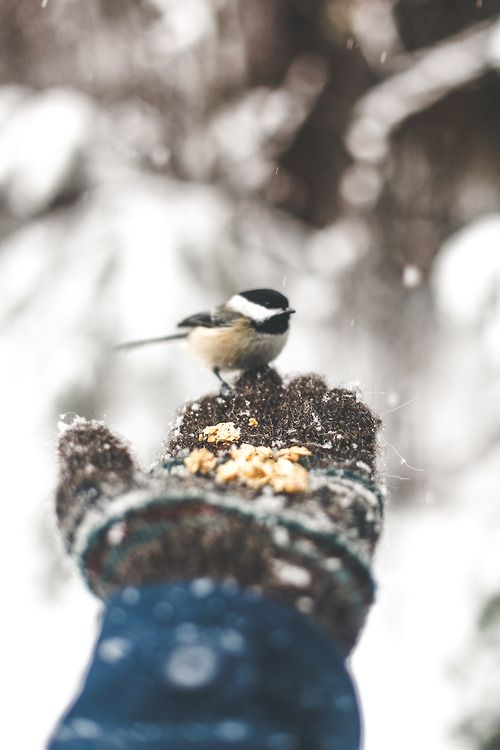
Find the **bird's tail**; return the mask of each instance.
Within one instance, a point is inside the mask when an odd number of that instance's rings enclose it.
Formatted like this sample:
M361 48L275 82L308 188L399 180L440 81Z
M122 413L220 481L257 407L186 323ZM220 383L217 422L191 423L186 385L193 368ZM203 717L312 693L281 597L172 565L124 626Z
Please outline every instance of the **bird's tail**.
M123 343L113 347L113 351L120 351L127 350L139 347L146 345L181 339L187 338L188 332L179 333L155 338L145 339L132 341Z

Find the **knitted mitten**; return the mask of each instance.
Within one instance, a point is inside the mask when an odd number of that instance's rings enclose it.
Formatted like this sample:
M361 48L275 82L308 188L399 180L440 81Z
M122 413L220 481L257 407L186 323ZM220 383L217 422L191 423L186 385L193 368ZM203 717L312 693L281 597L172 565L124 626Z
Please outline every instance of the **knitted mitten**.
M67 548L77 562L90 588L104 599L120 588L167 581L210 578L252 588L310 614L331 630L346 654L352 649L375 593L370 563L382 524L383 498L374 481L378 420L354 392L344 389L328 389L323 380L315 375L300 376L285 384L273 369L242 373L230 397L210 396L185 405L157 464L148 474L141 470L126 444L102 423L78 419L62 431L59 442L60 478L56 501L57 520Z

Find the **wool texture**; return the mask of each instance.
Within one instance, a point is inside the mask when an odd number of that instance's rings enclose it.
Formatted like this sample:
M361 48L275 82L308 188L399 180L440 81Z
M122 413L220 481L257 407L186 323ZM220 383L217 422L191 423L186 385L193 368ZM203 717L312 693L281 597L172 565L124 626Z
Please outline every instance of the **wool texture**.
M59 439L60 480L56 496L56 516L68 551L73 555L92 591L105 599L124 586L190 580L206 575L218 581L234 580L240 587L255 589L311 615L331 631L346 655L355 643L375 594L370 562L383 524L383 494L377 484L376 468L378 420L355 392L340 388L329 389L321 377L307 374L284 383L274 369L242 373L230 396L211 395L185 405L164 445L157 465L148 473L142 471L126 443L101 423L80 419L63 431ZM276 491L277 484L248 485L237 472L232 481L220 481L236 446L260 446L271 455L263 467L268 473L283 468L297 471L308 480L302 491ZM205 473L190 470L184 460L203 446L209 459ZM209 442L214 432L205 428L232 422L233 442ZM278 452L298 445L302 451L290 461L283 461Z

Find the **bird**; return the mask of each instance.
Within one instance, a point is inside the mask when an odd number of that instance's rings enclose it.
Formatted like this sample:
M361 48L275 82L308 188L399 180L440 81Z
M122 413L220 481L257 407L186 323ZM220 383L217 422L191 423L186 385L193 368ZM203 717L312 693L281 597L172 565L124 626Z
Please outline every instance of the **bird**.
M273 361L280 353L288 339L290 316L297 311L289 307L289 302L286 296L276 290L265 288L260 288L240 292L231 296L228 301L215 307L211 310L193 314L178 323L179 332L164 336L127 342L117 345L114 350L128 350L156 343L185 339L191 352L209 366L221 383L222 393L227 394L231 392L231 388L221 375L221 370L233 371L257 369Z

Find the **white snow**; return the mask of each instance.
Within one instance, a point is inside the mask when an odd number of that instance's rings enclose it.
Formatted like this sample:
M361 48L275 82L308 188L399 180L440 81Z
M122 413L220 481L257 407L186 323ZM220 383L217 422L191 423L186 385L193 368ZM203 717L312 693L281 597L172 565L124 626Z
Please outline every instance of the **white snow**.
M29 98L20 103L3 125L0 141L0 190L4 195L10 210L15 214L22 217L35 214L49 205L70 183L77 175L83 150L90 139L91 126L95 124L96 111L89 98L72 90L54 89Z
M272 570L274 574L282 583L296 587L301 588L308 586L311 581L311 576L308 570L304 568L282 560L276 559L272 561Z
M498 66L500 58L498 40L500 32L500 22L489 25L478 24L468 30L422 51L400 56L395 72L370 90L356 105L353 120L346 136L346 145L356 160L377 163L387 155L389 138L393 130L408 116L430 105L454 89L474 80L489 70Z
M392 3L381 0L361 0L353 6L352 19L354 33L360 45L363 54L371 65L385 62L389 54L399 51L399 39L392 7Z
M500 366L500 216L496 214L482 217L472 222L464 229L446 241L434 270L433 279L437 303L444 317L458 325L467 326L470 331L480 336L492 362L496 367Z
M450 729L462 720L466 703L464 687L457 683L457 672L461 665L461 652L473 629L477 608L488 590L497 590L500 555L498 544L497 501L494 478L499 479L498 454L486 465L472 466L456 478L444 477L437 489L440 496L453 499L437 507L421 506L419 510L390 508L386 518L386 529L377 558L378 598L352 662L361 695L366 726L367 747L397 747L403 745L407 748L438 747L442 750L459 750L463 746L460 738L452 736ZM481 678L475 666L465 681ZM390 714L387 721L380 721L381 714L388 716L388 707ZM416 713L426 721L415 721Z
M83 739L93 739L99 736L101 732L99 725L95 722L89 719L80 718L72 719L71 725L70 725L74 736Z
M179 646L170 654L165 664L164 672L168 682L174 687L181 689L197 689L207 686L216 678L219 668L219 656L212 646L201 644Z
M374 206L378 198L383 185L381 177L378 171L369 165L361 164L355 164L345 171L340 187L340 194L351 205L356 208L366 210Z
M141 596L140 591L137 587L133 586L128 586L123 589L120 596L123 602L129 605L135 605L139 603Z
M107 541L112 545L118 545L123 540L126 528L124 522L118 522L111 527L107 533Z
M197 596L201 598L208 596L213 591L214 587L214 583L210 578L202 577L194 580L191 585L191 589L193 593Z
M10 87L0 89L0 184L8 206L22 221L0 243L0 400L4 509L2 597L15 615L4 618L0 660L10 699L1 734L8 745L40 750L80 685L95 641L100 607L64 559L53 516L58 415L73 411L103 420L132 441L140 458L151 461L180 403L215 388L212 376L188 358L180 347L159 347L123 357L109 352L121 340L169 333L181 317L220 302L241 289L265 285L283 289L297 310L289 341L277 365L285 372L322 371L332 383L358 383L369 402L385 416L387 453L385 473L392 496L387 506L385 538L377 557L379 596L353 660L366 719L365 750L422 749L459 750L452 729L469 705L452 669L461 665L481 598L498 584L498 448L500 336L500 218L495 214L476 221L446 243L432 278L434 299L441 314L426 350L417 325L408 342L418 347L418 366L410 373L394 355L393 343L374 338L372 325L387 306L386 290L370 275L370 230L352 216L318 232L248 199L243 208L218 186L196 185L145 174L127 155L106 152L108 161L90 158L86 145L95 105L61 91L46 96ZM388 133L418 104L441 95L442 82L433 78L433 65L452 65L442 53L414 71L420 82L404 72L377 88L382 97L362 100L347 141L359 160L376 161L386 150ZM231 111L216 134L232 140L243 117L247 151L251 156L261 107L269 107L264 123L268 134L278 132L292 106L294 127L301 121L297 79L284 99L267 93L260 100L241 102L244 112ZM218 669L216 653L187 632L163 674L185 688L213 679ZM80 151L90 185L85 198L63 212L44 212L81 173ZM185 28L182 18L172 23L174 47L198 44L199 31ZM287 518L310 524L311 530L333 529L327 518L307 519L306 512L294 511ZM267 496L247 512L282 512L282 499ZM458 62L491 38L479 30L467 42ZM467 64L456 83L485 69L494 55L490 48L478 67ZM401 291L413 300L423 290L416 284L404 284L405 271L414 282L416 272L405 269ZM124 624L131 601L108 613L113 623ZM167 602L156 605L155 616L167 623L173 612ZM113 141L114 125L99 112L98 141L102 127ZM232 169L239 154L229 149L218 158ZM111 505L111 512L146 498L140 494ZM267 153L263 166L275 170L274 153ZM68 132L51 126L59 115ZM406 484L409 502L399 502ZM201 595L207 584L194 581ZM48 151L39 148L41 134Z
M212 36L215 31L216 17L213 6L206 0L184 0L181 4L174 0L151 0L151 5L156 5L161 14L161 18L156 33L157 37L162 37L156 41L166 46L170 54L183 51L187 51L192 47L202 42L208 36Z
M405 287L411 289L418 287L422 282L422 274L421 270L417 267L413 265L406 265L403 270L402 278L402 282Z
M245 722L238 720L230 720L228 719L215 725L214 731L216 736L223 742L240 742L245 738L249 731L249 727Z
M99 657L104 661L108 663L114 663L123 659L130 650L130 643L127 639L119 637L113 637L102 641L100 644L97 652Z
M240 653L244 650L246 641L242 634L233 628L225 628L220 635L219 640L220 645L225 651L236 654Z
M86 420L73 412L63 414L59 415L59 418L57 422L57 427L59 434L63 433L70 427L79 421L83 422Z

